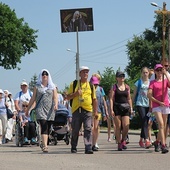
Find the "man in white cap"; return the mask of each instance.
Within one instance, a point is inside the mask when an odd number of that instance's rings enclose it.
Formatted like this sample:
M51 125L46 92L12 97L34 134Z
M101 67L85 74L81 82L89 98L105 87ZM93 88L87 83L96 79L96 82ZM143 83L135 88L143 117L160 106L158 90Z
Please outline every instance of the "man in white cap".
M20 85L21 89L21 91L16 94L14 99L15 107L18 112L22 110L22 103L26 101L27 102L29 102L32 96L32 92L28 89L28 85L26 81L24 80L23 80Z
M83 122L84 134L85 154L93 154L92 145L92 111L96 117L98 116L97 109L97 102L95 90L94 86L92 85L88 82L88 78L89 68L85 66L81 66L79 72L80 79L79 81L75 81L71 83L68 91L68 100L72 99L72 129L71 148L71 153L77 153L77 148L79 133L81 127Z

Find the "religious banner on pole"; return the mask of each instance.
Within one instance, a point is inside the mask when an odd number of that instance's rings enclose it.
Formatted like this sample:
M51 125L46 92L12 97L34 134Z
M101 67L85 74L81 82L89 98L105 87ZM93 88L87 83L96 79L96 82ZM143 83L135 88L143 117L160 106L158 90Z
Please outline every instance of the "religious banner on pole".
M78 9L64 9L60 10L61 26L61 31L62 33L67 32L76 32L78 26L78 31L92 31L94 30L93 19L93 13L92 8L80 8Z

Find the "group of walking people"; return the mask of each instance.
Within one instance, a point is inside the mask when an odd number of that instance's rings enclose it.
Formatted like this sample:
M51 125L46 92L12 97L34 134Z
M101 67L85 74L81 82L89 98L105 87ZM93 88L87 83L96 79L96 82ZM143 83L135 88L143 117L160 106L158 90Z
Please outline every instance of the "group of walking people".
M170 112L169 105L168 90L170 87L170 77L168 72L169 64L165 60L164 63L155 65L154 70L154 78L150 79L150 70L146 67L142 68L141 73L141 78L135 82L135 88L132 98L131 96L130 87L125 82L125 73L121 71L116 71L116 83L112 85L109 91L107 101L105 98L106 95L103 88L100 85L101 78L99 74L93 74L89 80L89 68L86 66L81 66L79 72L79 80L71 82L67 94L65 94L65 98L70 101L72 114L71 127L71 153L77 153L77 148L80 129L83 127L83 134L85 149L85 154L93 154L93 152L99 150L98 141L100 123L103 116L106 118L109 125L109 132L110 130L110 124L112 120L114 124L114 133L118 148L118 152L127 149L127 140L130 122L130 115L132 115L135 106L140 117L141 123L141 133L139 143L140 147L150 148L151 144L151 138L149 134L148 127L149 117L153 114L158 125L158 134L156 135L156 139L154 143L155 151L158 152L161 148L162 153L167 153L168 149L166 145L167 129L167 119ZM0 137L2 142L6 137L7 125L10 120L7 121L6 111L6 107L10 107L12 111L19 114L24 127L29 122L30 112L34 107L36 114L36 118L40 125L42 145L41 148L43 152L48 152L48 136L50 127L55 117L55 112L58 108L59 98L56 87L52 80L50 73L47 69L42 69L39 75L37 83L34 88L33 92L29 92L28 85L24 80L21 84L22 91L18 92L15 97L13 103L14 110L7 102L4 91L0 88L0 119L2 123ZM31 140L34 144L35 134L33 128L35 131L35 126L30 126L31 130L25 128L25 143L28 139L27 131L31 131ZM108 134L108 141L110 141L110 131Z

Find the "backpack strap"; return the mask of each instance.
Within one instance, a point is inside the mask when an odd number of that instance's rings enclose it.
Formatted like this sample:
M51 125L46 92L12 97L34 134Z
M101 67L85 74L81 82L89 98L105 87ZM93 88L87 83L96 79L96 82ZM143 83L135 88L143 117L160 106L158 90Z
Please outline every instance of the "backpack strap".
M73 83L73 94L74 92L77 84L77 80L74 80Z

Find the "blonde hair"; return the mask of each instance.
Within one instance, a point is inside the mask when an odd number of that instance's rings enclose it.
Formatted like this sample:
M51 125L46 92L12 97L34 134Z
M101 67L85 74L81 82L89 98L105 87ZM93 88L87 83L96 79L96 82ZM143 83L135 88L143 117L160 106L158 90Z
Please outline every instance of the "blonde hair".
M101 80L101 76L97 73L95 73L91 76L97 77L99 81Z

